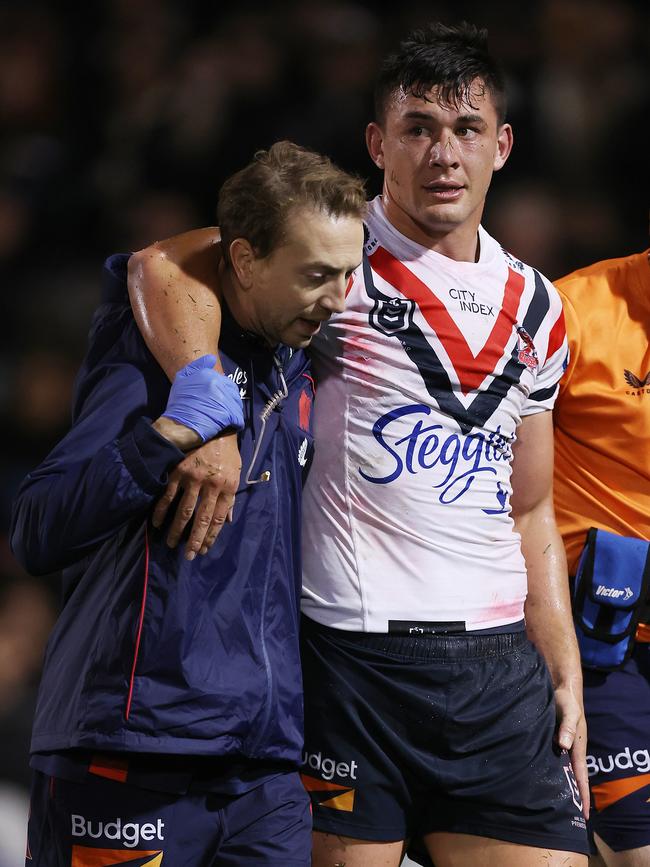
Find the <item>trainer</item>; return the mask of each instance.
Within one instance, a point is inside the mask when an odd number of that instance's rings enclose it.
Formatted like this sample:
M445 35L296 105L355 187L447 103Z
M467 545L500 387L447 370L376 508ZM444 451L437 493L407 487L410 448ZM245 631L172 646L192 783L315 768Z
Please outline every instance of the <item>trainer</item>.
M12 549L28 571L38 574L63 569L63 609L48 645L32 738L34 776L27 857L40 865L117 863L235 865L309 865L311 844L309 800L298 775L303 739L302 692L298 641L301 487L311 459L310 407L314 391L303 349L330 314L343 309L345 285L361 259L365 197L362 183L337 169L325 158L284 141L261 153L221 189L218 211L224 242L221 361L226 375L214 371L215 355L205 355L182 368L172 386L145 346L132 317L126 291L127 256L112 256L104 266L104 299L92 322L89 348L75 387L72 430L21 486L13 514ZM236 428L245 471L231 520L205 558L186 558L183 546L167 547L164 530L150 525L151 504L165 491L169 474L195 446ZM210 475L204 451L188 459Z

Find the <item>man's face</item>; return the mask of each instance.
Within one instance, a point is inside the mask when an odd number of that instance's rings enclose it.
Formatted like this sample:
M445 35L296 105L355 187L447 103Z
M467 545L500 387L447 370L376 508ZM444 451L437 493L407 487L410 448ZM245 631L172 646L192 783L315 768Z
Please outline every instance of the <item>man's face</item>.
M492 173L503 166L511 150L513 132L508 124L499 125L492 96L477 78L471 88L471 105L464 102L457 106L438 102L437 87L429 91L424 99L398 90L387 104L383 125L370 124L367 131L367 143L373 161L384 171L384 205L388 218L402 233L427 246L440 247L440 251L455 257L454 250L475 247L476 235Z
M334 313L344 310L346 284L361 260L363 240L363 224L361 220L350 216L336 217L308 208L298 210L290 215L285 225L284 242L264 258L254 259L250 295L255 331L263 336L273 345L280 342L296 348L305 348L324 322Z

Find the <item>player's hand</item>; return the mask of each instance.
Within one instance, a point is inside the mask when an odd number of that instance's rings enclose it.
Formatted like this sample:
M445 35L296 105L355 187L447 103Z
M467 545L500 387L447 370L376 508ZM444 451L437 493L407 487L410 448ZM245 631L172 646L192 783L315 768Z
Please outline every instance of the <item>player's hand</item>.
M192 520L190 535L185 547L185 555L188 560L193 560L197 553L205 554L213 544L224 524L231 516L241 470L241 459L238 448L236 434L228 434L211 440L192 452L171 472L166 490L154 507L152 522L155 527L161 526L177 493L182 492L167 536L167 543L171 548L176 546L186 526Z
M558 727L557 741L559 746L569 752L574 773L583 807L583 814L585 819L589 819L590 805L590 794L586 761L587 729L581 697L575 695L574 688L567 686L559 686L555 691L555 696Z

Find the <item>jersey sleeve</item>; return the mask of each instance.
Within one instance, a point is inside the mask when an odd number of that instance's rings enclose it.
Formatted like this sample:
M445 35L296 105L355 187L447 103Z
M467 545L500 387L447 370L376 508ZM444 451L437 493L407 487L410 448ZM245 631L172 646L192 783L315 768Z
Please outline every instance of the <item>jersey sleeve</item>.
M539 361L535 384L522 410L522 417L545 411L552 410L559 392L560 383L569 362L569 350L562 302L558 292L550 282L543 277L549 296L549 308L536 340L536 349L538 353Z
M563 289L561 282L557 289L562 300L564 316L568 345L569 359L566 371L560 383L560 390L557 403L561 403L563 395L567 389L580 354L581 336L580 320L573 304Z
M102 327L96 330L77 384L77 395L71 430L40 465L28 475L18 492L12 514L11 543L13 552L26 569L34 574L48 573L71 565L90 553L131 519L144 517L156 497L164 491L169 470L184 458L183 453L153 430L148 419L163 410L169 386L161 369L149 361L129 309L102 316Z

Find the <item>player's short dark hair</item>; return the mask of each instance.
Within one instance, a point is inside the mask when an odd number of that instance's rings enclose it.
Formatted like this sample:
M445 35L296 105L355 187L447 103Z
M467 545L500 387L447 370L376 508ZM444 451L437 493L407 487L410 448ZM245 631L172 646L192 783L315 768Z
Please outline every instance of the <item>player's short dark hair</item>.
M221 233L223 250L228 261L230 244L238 237L248 240L258 257L265 257L283 242L287 218L297 209L307 208L335 217L348 216L363 219L366 213L366 193L362 179L342 171L326 157L288 141L281 141L274 144L268 151L260 150L246 167L229 178L221 188L218 201L217 215Z
M505 121L507 104L504 73L499 63L488 52L488 31L463 21L457 25L449 26L439 23L432 23L425 28L413 31L400 44L396 52L388 56L381 66L375 89L375 118L380 125L384 123L389 100L399 90L422 98L434 87L438 87L438 96L442 103L458 107L463 102L471 105L472 83L479 78L492 97L500 124Z

